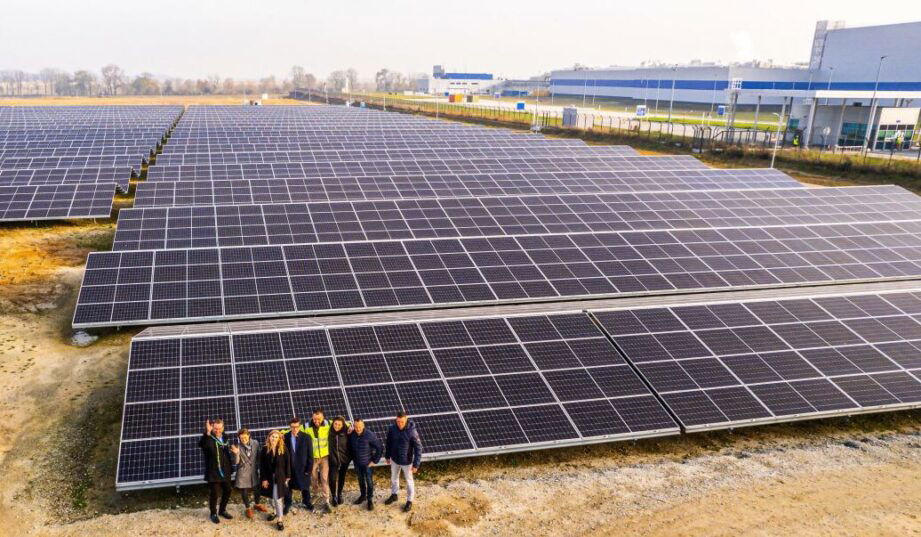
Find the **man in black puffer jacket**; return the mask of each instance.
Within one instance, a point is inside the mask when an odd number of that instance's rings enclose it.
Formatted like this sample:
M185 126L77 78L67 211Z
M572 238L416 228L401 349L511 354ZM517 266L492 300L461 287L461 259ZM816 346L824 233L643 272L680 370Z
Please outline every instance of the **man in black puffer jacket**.
M411 510L414 497L414 475L418 470L421 463L422 447L421 440L414 423L409 420L406 412L399 412L395 418L395 422L390 428L387 433L384 456L391 467L391 495L384 503L389 505L397 501L398 497L400 472L404 475L407 487L407 500L403 507L403 511L407 512Z
M354 464L359 483L360 497L352 503L358 505L366 501L368 511L373 510L373 488L372 465L377 464L383 453L383 447L376 434L366 428L363 420L357 419L354 424L354 430L349 434L348 443L350 456Z

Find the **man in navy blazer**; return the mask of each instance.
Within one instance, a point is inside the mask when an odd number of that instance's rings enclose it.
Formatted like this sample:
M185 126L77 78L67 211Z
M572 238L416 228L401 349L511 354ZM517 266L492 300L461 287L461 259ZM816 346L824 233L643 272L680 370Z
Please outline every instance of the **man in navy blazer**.
M292 473L287 493L284 499L284 514L287 515L293 503L293 489L301 490L301 496L304 507L309 510L313 509L310 497L310 479L313 463L313 450L311 438L303 431L301 421L296 417L292 417L289 421L289 428L284 435L284 439L286 450L290 459Z

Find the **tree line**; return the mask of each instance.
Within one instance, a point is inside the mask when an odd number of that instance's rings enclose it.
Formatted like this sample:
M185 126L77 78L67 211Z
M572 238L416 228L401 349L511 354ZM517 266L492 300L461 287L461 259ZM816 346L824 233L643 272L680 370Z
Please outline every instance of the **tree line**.
M273 94L286 93L296 88L308 88L340 92L349 91L401 91L413 89L417 76L402 74L385 68L378 71L373 81L362 81L354 68L334 70L322 81L299 65L293 66L286 78L279 80L273 75L254 80L235 79L214 74L203 78L180 78L156 76L148 71L129 77L119 65L110 64L101 68L99 72L80 70L72 72L53 68L46 68L34 73L16 69L0 70L0 96L108 96L131 95L231 95L268 93Z

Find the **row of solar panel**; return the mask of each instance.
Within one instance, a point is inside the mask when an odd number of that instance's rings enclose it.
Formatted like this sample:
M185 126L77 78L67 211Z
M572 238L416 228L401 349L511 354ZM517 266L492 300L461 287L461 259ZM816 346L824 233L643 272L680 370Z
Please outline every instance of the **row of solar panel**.
M24 170L53 169L94 168L115 168L130 167L135 172L139 172L145 160L145 154L139 153L131 155L109 155L54 157L38 157L16 158L11 157L0 159L0 170Z
M620 150L617 146L583 146L494 147L458 148L420 148L367 150L363 149L329 150L320 149L294 152L228 153L172 153L161 155L158 159L157 166L207 165L328 161L391 160L472 159L483 158L528 158L596 156L634 154Z
M231 248L90 253L73 323L76 328L261 317L273 317L440 306L510 303L657 293L897 279L921 276L921 221L899 223L795 226L787 227L541 235L477 238L312 244Z
M319 406L330 414L367 419L370 428L381 432L397 410L411 413L430 458L465 456L679 433L679 427L690 431L921 406L921 297L917 292L741 302L530 316L440 320L320 328L251 331L219 326L185 338L148 330L132 341L123 418L117 485L121 488L165 485L201 480L201 456L194 448L202 421L222 416L229 431L245 425L261 437L267 429L283 427L290 415L306 415Z
M185 153L251 153L320 150L365 150L431 148L523 147L583 147L581 143L567 143L572 140L563 139L559 140L555 139L533 138L522 139L514 138L501 138L485 139L469 138L461 140L421 139L389 139L385 140L363 137L359 139L331 140L327 138L306 140L296 139L291 141L268 144L241 143L223 144L188 144L180 148L163 147L166 155L177 155ZM622 154L630 154L627 150Z
M387 160L283 163L170 166L157 165L148 169L148 181L179 181L202 180L326 177L350 177L419 174L494 173L550 172L557 171L642 170L707 169L704 165L692 157L678 156L647 157L635 156L584 156L580 157L485 158L479 159Z
M415 200L126 209L120 211L113 250L165 249L380 240L671 229L692 228L767 226L917 220L921 214L921 198L897 186L771 190L697 191L643 194L606 194L425 199Z
M65 219L70 218L108 218L111 213L116 185L112 183L87 183L85 184L58 184L34 186L20 186L10 187L0 186L0 221Z
M136 145L124 145L120 146L76 147L62 148L58 147L52 148L41 148L0 150L0 160L10 158L63 157L83 157L117 155L141 155L145 160L151 156L151 151L147 148Z
M159 207L209 205L276 204L316 201L445 198L615 192L658 192L700 190L777 188L802 188L802 184L781 172L769 169L709 170L675 171L608 171L463 174L388 175L350 178L336 177L285 179L183 181L175 182L161 181L140 183L136 189L135 207Z
M128 192L132 175L139 173L146 159L157 149L167 132L182 113L182 107L50 107L0 108L0 221L82 218L107 218L111 213L115 186L123 192Z

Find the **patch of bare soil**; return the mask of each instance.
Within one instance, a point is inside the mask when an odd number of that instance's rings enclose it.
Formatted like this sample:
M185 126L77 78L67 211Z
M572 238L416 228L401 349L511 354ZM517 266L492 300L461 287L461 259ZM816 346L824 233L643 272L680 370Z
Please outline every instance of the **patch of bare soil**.
M54 277L61 268L84 266L89 251L109 249L114 233L114 224L85 222L86 223L56 223L52 225L34 226L26 224L0 228L0 313L34 313L56 309L62 306L62 299L69 291L59 278Z

